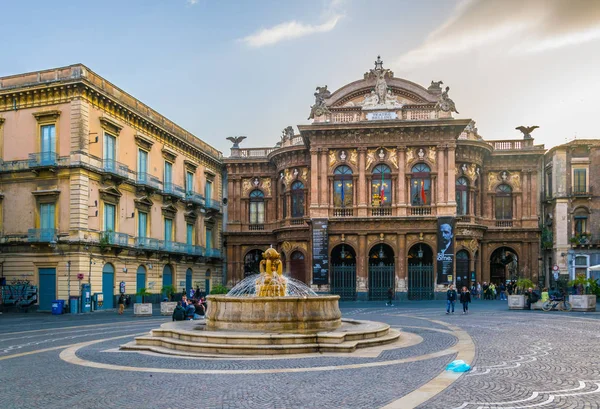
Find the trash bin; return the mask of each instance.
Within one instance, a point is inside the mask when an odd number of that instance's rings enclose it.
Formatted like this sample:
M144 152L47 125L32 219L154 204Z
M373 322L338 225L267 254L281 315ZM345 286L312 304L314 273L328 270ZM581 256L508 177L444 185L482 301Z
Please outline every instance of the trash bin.
M65 300L54 300L52 303L52 315L61 315L63 312Z
M73 296L71 296L69 300L70 312L72 314L78 314L79 312L79 297Z

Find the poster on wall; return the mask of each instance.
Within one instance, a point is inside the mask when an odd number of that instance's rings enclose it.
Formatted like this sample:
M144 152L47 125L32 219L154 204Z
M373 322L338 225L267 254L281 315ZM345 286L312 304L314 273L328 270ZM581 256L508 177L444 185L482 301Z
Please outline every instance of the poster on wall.
M328 219L312 219L312 253L313 257L312 264L312 284L319 285L324 285L328 284L328 274L329 270L328 255L328 235L327 231Z
M454 240L455 218L451 217L440 217L438 220L438 233L437 246L438 250L437 257L437 284L451 284L453 276L454 254Z

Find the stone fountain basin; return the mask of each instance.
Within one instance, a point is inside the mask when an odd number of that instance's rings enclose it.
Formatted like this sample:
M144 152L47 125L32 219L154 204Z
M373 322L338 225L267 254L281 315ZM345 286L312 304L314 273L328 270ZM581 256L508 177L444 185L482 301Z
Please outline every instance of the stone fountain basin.
M308 296L296 297L292 296L280 297L235 297L223 295L211 295L207 297L208 305L206 320L206 329L210 331L217 330L236 330L241 331L309 333L334 330L342 326L341 313L338 306L339 296L335 295L321 296Z

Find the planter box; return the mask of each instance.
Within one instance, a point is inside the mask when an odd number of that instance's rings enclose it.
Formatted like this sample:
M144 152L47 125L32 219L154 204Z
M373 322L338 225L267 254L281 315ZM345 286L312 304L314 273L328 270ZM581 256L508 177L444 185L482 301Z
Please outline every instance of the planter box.
M134 303L134 316L152 316L152 304L150 303Z
M509 295L508 298L508 305L509 309L525 309L526 307L526 299L525 295Z
M162 302L160 303L161 315L172 315L175 308L177 304L177 302Z
M572 311L596 311L596 295L570 295L569 300L572 306Z

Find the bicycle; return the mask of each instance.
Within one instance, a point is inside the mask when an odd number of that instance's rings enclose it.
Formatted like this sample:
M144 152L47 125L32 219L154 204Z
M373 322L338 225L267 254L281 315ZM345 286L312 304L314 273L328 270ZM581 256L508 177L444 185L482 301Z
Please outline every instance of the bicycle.
M546 312L550 311L558 307L558 311L572 311L572 306L570 302L565 299L567 298L562 298L552 297L552 298L544 302L542 306L542 310Z

